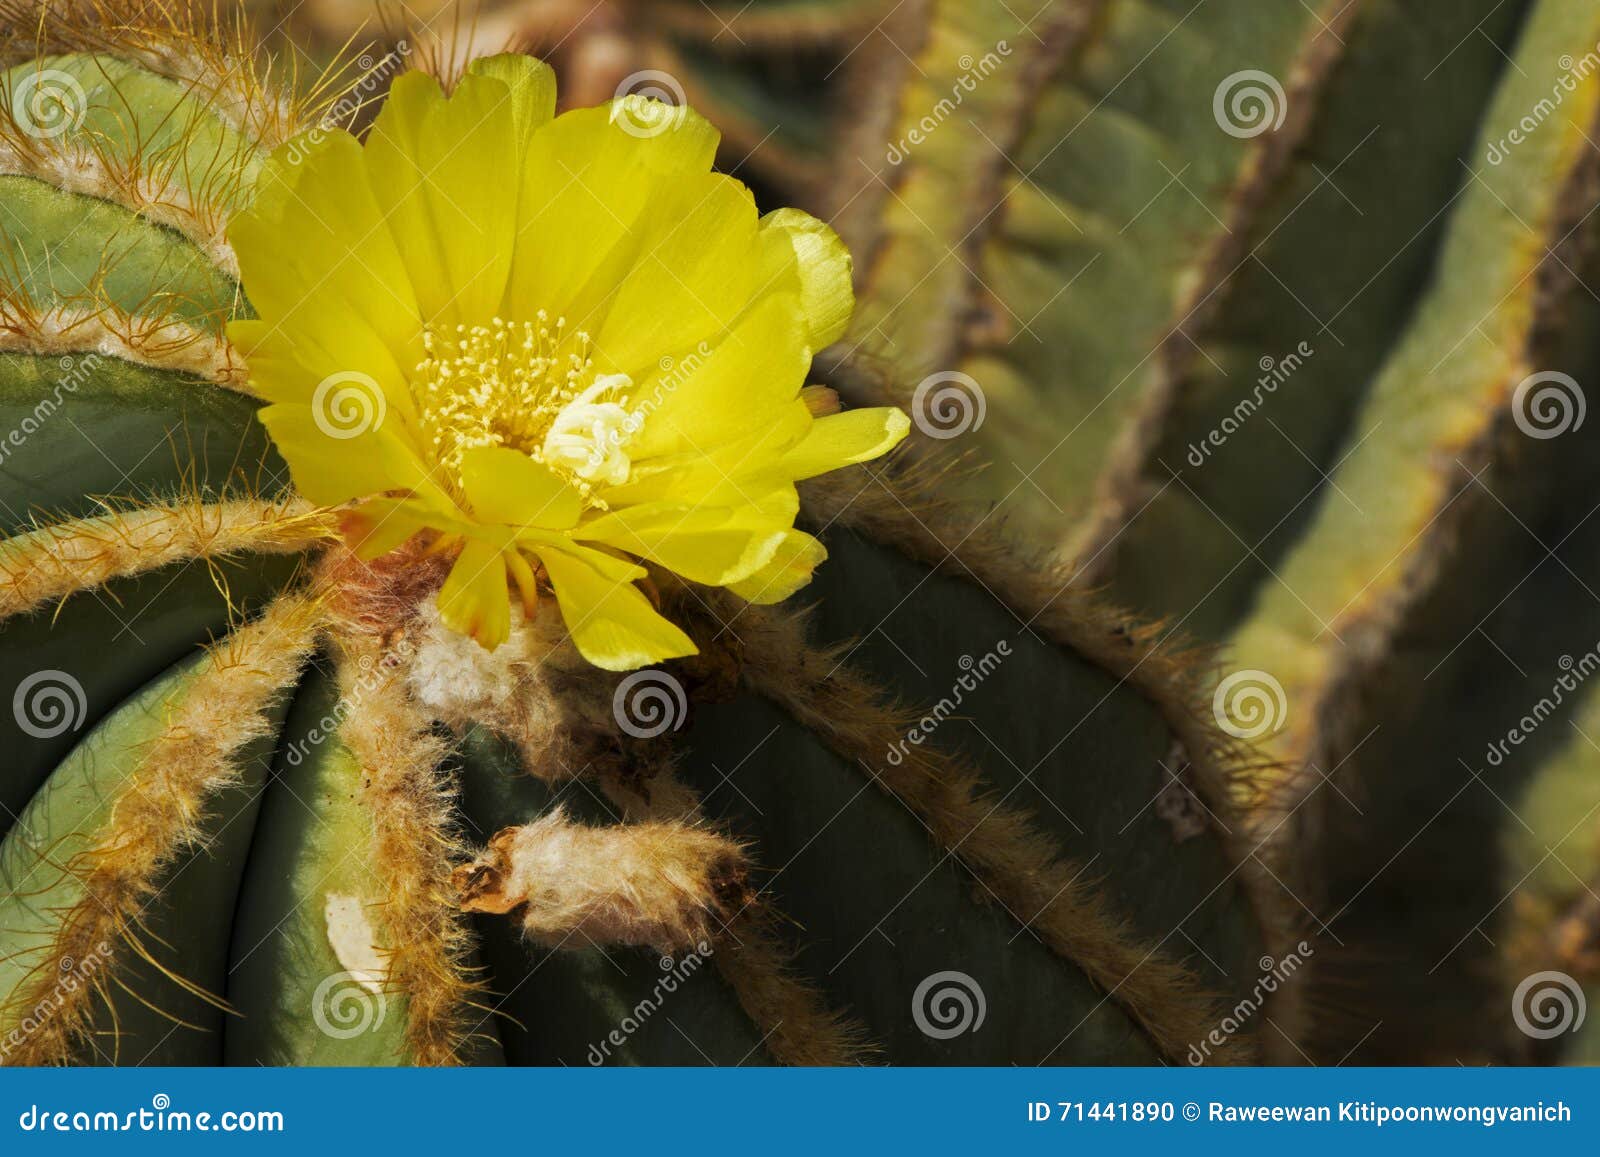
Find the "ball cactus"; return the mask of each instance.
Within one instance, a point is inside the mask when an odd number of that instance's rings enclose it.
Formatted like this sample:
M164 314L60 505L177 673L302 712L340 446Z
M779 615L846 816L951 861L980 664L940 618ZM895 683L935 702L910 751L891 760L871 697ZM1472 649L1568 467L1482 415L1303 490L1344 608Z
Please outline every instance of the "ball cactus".
M247 31L164 5L7 3L0 124L0 649L11 765L0 780L0 1059L14 1063L1284 1063L1593 1061L1600 958L1600 551L1592 438L1600 14L1569 0L1283 4L1098 0L601 4L578 28L562 4L485 5L487 25L551 48L569 110L551 121L554 77L530 57L425 51L411 35L319 80L277 74ZM695 381L704 334L750 324L748 360L710 406L670 388L669 439L630 424L649 383ZM559 310L540 320L521 285L627 316L572 362ZM387 406L424 468L368 435L317 439L317 389L347 418ZM562 212L506 235L506 193L523 183ZM663 477L689 523L627 523ZM585 123L612 127L607 161L553 144ZM826 422L845 433L797 467L798 440ZM366 197L415 203L373 231ZM664 87L705 117L622 94ZM661 267L648 293L626 288L641 255ZM341 30L341 15L313 2L294 19Z
M792 210L757 218L736 180L706 175L715 131L695 114L634 98L552 119L553 76L530 57L493 56L441 76L401 75L363 146L339 128L363 97L273 74L247 33L174 7L91 2L8 7L1 104L0 422L10 428L0 486L0 654L12 700L0 865L0 1053L7 1063L717 1063L1233 1061L1254 1058L1262 1023L1226 1019L1290 926L1234 809L1250 756L1211 718L1202 658L1181 653L938 502L927 472L871 463L906 430L897 409L840 409L832 389L805 385L809 354L838 335L849 313L848 257L829 229ZM670 424L630 428L640 392L754 317L739 374L684 370ZM596 331L592 351L544 336L512 286L527 283L559 311L583 301L628 325ZM540 225L515 217L522 178L536 196L571 199ZM391 414L389 425L325 429L358 401ZM671 526L632 520L671 502Z

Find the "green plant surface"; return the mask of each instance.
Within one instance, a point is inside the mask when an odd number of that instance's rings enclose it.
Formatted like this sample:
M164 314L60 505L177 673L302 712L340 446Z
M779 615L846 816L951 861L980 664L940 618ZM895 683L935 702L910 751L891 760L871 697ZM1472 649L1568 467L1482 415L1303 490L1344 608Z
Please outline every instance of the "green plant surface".
M836 556L811 598L822 606L812 627L792 626L782 611L698 603L709 635L728 642L743 683L717 693L701 665L669 668L691 691L693 717L679 736L639 742L620 735L608 701L575 676L552 701L602 742L592 771L552 785L528 775L502 742L470 729L424 731L444 745L442 789L471 848L560 804L592 824L630 824L672 780L704 801L696 820L750 842L751 913L733 913L708 967L676 993L672 1005L602 1057L608 1063L758 1063L807 1055L737 977L793 980L818 1021L849 1020L857 1057L903 1063L1177 1063L1253 980L1270 912L1227 833L1236 752L1197 719L1195 672L1164 660L1133 681L1106 657L1136 664L1146 644L1119 615L1076 599L1045 628L986 592L841 526L824 532ZM161 936L157 970L132 970L129 944L114 946L107 1000L96 1000L69 1059L238 1064L417 1063L422 1003L402 979L351 992L376 1026L348 1036L319 1023L326 983L354 970L328 915L344 902L365 913L379 954L404 952L380 853L387 796L346 731L368 706L336 681L333 646L315 652L260 713L270 737L247 751L237 787L195 804L204 835L166 868L182 886L157 885L140 919ZM120 530L119 512L153 501L282 500L283 477L229 361L196 376L221 322L249 311L215 247L166 223L147 205L55 187L46 168L12 175L11 273L0 269L0 299L19 303L0 366L0 417L22 422L69 369L59 358L96 358L62 404L7 456L0 484L17 558L39 541L34 525ZM85 689L70 729L7 765L3 799L20 817L0 850L9 880L55 865L64 906L11 895L29 951L47 960L73 910L77 868L47 859L36 838L115 845L121 830L111 795L140 780L152 743L185 705L184 680L225 668L195 655L233 656L326 571L293 552L211 559L130 576L7 621L4 692L42 666L68 671ZM592 1064L589 1052L660 980L659 954L634 946L575 942L554 951L520 942L514 917L475 914L458 981L468 993L451 1061ZM243 187L271 133L249 117L240 133L198 115L193 90L108 58L105 49L47 58L89 88L97 109L134 105L121 119L96 112L93 131L117 157L138 140L165 155L233 156ZM969 660L1004 643L1015 650L973 700L892 777L880 765L909 710L944 697ZM918 981L952 968L970 974L988 995L988 1025L947 1040L928 1035L911 1014ZM771 672L810 669L819 696L850 687L855 714L819 720ZM1215 813L1182 833L1150 808L1155 795L1176 785ZM0 1002L0 1027L18 1025L38 985L13 969ZM132 340L115 328L131 317L183 325L178 347ZM1258 1023L1218 1046L1217 1061L1254 1057ZM1036 716L1040 694L1074 722L1063 738ZM52 308L70 306L86 325L56 333L47 323ZM840 665L825 649L852 637L867 641ZM293 653L287 639L234 669ZM319 592L330 602L357 597L360 583ZM123 646L109 621L122 617L139 642Z

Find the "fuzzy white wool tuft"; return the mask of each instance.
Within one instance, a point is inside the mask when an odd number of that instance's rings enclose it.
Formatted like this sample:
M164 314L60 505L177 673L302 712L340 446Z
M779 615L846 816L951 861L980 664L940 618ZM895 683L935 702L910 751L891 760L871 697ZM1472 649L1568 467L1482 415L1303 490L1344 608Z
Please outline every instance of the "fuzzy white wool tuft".
M418 701L447 723L476 719L495 720L506 714L527 671L560 644L551 615L537 614L529 621L515 603L511 609L511 630L509 640L491 653L475 641L444 626L435 603L430 600L418 609L418 642L407 672L411 688Z

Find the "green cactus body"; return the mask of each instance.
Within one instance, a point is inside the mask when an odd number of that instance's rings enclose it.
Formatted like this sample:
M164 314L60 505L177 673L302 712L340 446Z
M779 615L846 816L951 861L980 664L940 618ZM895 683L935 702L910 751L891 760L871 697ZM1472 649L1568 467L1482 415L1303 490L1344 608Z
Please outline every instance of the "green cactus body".
M840 370L860 394L915 404L918 390L967 374L959 428L927 434L919 452L974 448L993 465L965 485L1014 522L1059 542L1078 577L1140 613L1227 649L1213 703L1220 723L1253 742L1264 761L1245 795L1255 836L1317 953L1275 1015L1274 1059L1384 1062L1593 1059L1592 1035L1529 1032L1528 978L1557 973L1571 1007L1596 984L1594 878L1600 751L1587 741L1594 691L1573 673L1594 663L1593 426L1582 415L1595 370L1593 280L1598 17L1590 6L1560 3L1415 5L1370 1L1262 10L1260 5L1043 5L1043 44L1015 35L1027 12L937 2L905 17L922 75L890 56L882 72L892 119L864 126L855 151L894 191L853 201L841 221L866 270L856 335L863 351ZM949 121L891 165L867 151L908 134L958 79L951 66L1008 38L1023 46ZM1254 108L1229 105L1229 82L1253 79ZM962 262L935 261L961 238Z
M482 663L425 613L441 576L423 560L382 588L341 546L335 520L298 498L261 426L225 322L250 315L225 238L267 150L314 126L321 111L280 96L225 30L162 17L147 27L108 3L92 27L62 17L43 56L12 46L0 133L5 264L0 269L0 423L16 430L0 473L0 666L5 741L0 1040L8 1063L371 1064L407 1063L1136 1062L1251 1059L1260 1023L1213 1032L1255 981L1272 904L1229 819L1241 755L1199 704L1197 667L985 535L952 552L926 536L946 513L893 495L864 467L817 481L805 495L818 526L843 505L862 517L831 528L809 618L665 585L703 652L665 671L689 695L661 736L623 726L619 678L555 649L496 669L520 695L475 719L471 680L422 679L419 663ZM634 912L603 870L576 916L536 895L499 899L512 873L501 838L537 827L572 842L571 875L649 838L683 861L685 904ZM973 1031L934 1033L913 1001L926 979L957 971L980 989L986 1016ZM64 131L28 133L15 98L46 73L73 107ZM364 624L360 644L336 641L333 622ZM704 944L665 934L705 928Z

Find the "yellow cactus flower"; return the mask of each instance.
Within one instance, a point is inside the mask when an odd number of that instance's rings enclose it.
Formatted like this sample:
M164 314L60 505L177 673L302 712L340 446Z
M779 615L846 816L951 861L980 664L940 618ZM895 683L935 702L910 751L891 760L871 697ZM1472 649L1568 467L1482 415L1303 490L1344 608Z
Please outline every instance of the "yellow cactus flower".
M356 504L346 523L361 556L375 559L427 530L456 560L437 598L444 623L493 650L511 631L510 585L530 612L543 589L552 591L573 641L588 661L615 671L694 653L695 647L636 586L649 564L759 602L778 602L808 582L824 548L796 528L796 481L884 454L907 434L907 416L892 407L829 413L828 392L804 386L813 353L841 336L853 306L849 253L828 226L794 209L760 215L742 183L711 170L718 133L694 112L633 96L555 116L555 77L540 61L509 54L475 62L449 97L422 73L399 78L364 143L341 131L318 131L284 145L265 167L253 203L229 228L254 318L229 325L265 405L260 414L303 496L322 505Z

